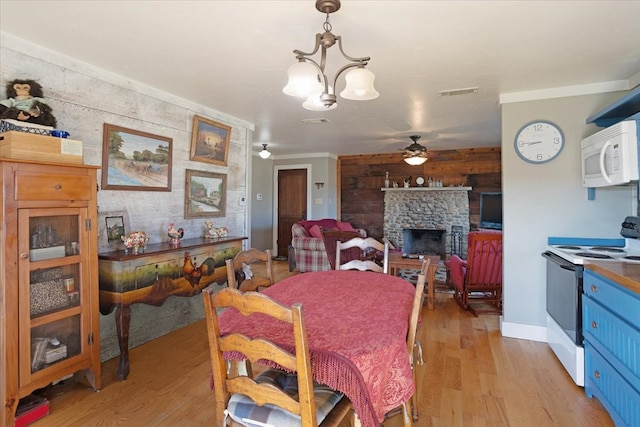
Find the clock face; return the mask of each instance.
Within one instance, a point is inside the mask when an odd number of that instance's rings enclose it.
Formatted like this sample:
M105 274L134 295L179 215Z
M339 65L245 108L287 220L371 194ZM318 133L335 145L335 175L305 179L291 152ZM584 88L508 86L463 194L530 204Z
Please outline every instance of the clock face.
M515 151L521 159L531 163L538 164L550 161L560 154L564 144L564 136L561 130L555 123L539 120L524 125L516 134L514 142Z
M420 186L422 186L423 185L425 181L423 177L417 177L416 180L416 184Z

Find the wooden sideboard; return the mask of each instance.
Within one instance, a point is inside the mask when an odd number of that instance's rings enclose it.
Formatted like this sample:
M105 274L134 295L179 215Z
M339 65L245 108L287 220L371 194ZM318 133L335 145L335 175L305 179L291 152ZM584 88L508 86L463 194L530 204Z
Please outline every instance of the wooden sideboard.
M242 243L247 237L230 236L218 239L195 238L182 240L179 246L172 246L167 243L151 244L135 255L122 250L98 253L99 271L99 290L100 312L104 315L109 314L115 307L115 319L120 351L120 359L117 374L120 380L126 379L130 371L128 348L131 305L139 303L160 307L171 296L184 296L189 297L200 294L202 290L214 282L221 284L226 282L226 273L225 260L234 257L242 248Z

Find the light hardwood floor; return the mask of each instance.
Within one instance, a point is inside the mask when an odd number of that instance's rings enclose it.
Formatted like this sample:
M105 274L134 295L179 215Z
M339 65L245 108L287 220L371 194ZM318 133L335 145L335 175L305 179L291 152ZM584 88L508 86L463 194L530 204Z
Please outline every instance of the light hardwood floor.
M607 427L615 425L597 399L587 399L583 389L575 385L545 343L503 338L499 331L499 316L483 315L477 318L462 310L454 303L450 294L437 293L434 310L423 309L418 338L422 342L425 365L418 368L419 414L418 427L434 426L438 427L461 426L478 427L511 426ZM102 364L102 390L96 393L88 389L86 385L70 380L47 389L45 394L50 398L50 414L33 425L37 427L50 426L213 426L215 404L209 385L208 347L205 321L198 321L188 326L131 350L131 373L125 382L116 380L117 357ZM274 273L278 280L290 275L286 262L275 262ZM385 422L384 427L398 427L402 425L400 416Z

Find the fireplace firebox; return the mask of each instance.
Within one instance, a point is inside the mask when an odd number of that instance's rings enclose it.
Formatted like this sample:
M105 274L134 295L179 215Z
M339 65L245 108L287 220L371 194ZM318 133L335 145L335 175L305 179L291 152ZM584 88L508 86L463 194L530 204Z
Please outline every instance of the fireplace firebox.
M446 255L446 249L445 236L446 230L442 229L428 229L406 228L402 230L403 240L403 245L402 250L403 254L414 255L437 255L444 259Z

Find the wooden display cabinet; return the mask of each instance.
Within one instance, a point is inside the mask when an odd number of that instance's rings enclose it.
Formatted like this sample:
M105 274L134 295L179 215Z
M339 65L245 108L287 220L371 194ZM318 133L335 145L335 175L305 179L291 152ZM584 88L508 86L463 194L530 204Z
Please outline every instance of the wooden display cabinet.
M0 159L1 184L3 197L0 213L0 400L3 405L0 426L13 426L18 400L53 382L74 374L84 373L94 391L101 387L100 367L96 200L97 192L96 167L4 159Z

